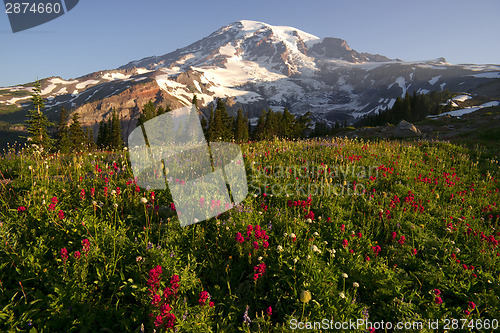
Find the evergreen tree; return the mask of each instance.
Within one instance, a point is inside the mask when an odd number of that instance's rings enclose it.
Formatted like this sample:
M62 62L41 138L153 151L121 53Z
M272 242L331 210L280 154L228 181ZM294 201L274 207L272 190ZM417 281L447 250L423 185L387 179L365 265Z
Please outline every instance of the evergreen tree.
M306 137L311 123L310 116L311 116L311 112L309 111L305 113L305 114L298 117L295 122L293 130L293 137Z
M198 103L197 96L198 95L194 94L192 100L192 104L195 105L195 106L198 110Z
M79 120L79 113L74 113L72 117L72 122L69 128L69 135L70 147L72 151L81 151L87 148L88 138L83 129Z
M276 113L270 108L269 109L266 116L264 128L264 137L269 140L273 138L274 137L279 136L279 128L280 126L278 120L279 115Z
M263 109L258 119L258 121L253 133L253 136L255 140L263 140L265 137L265 125L267 114L267 110Z
M247 119L243 116L243 112L241 108L238 111L237 116L235 120L234 127L234 137L235 141L239 143L248 141L248 127L247 123L248 123Z
M63 153L68 153L70 149L70 142L68 134L68 120L69 116L66 108L62 107L60 114L59 122L58 122L55 135L57 149Z
M123 142L121 134L121 122L119 117L114 108L113 109L112 116L110 122L111 127L110 125L109 145L111 148L118 149L122 149L123 147ZM154 109L154 104L153 107Z
M279 123L280 123L281 135L279 135L288 139L291 135L292 130L294 123L294 117L289 111L287 107L285 107Z
M105 146L107 139L107 125L102 119L99 123L98 135L97 136L97 141L96 143L98 148L103 149L105 148Z
M203 132L205 136L206 138L208 134L208 123L205 117L203 116L205 115L201 115L201 119L200 122Z
M161 115L165 113L165 109L161 106L159 106L156 113L157 116Z
M224 141L228 142L233 140L233 119L228 115L225 107L225 103L219 98L217 101L216 109L211 122L209 122L209 141Z
M92 127L88 127L87 130L87 138L88 136L87 143L88 149L94 150L96 147L96 145L94 141L94 135Z
M53 141L50 137L48 132L48 128L52 125L48 120L47 116L43 112L45 106L43 100L41 96L41 85L38 79L34 85L32 96L31 95L31 99L33 106L28 112L28 120L26 120L27 126L27 130L28 134L27 139L29 142L43 148L47 151L51 149L53 145Z
M214 123L214 111L211 107L207 131L208 141L212 141L214 140L211 140L215 138Z

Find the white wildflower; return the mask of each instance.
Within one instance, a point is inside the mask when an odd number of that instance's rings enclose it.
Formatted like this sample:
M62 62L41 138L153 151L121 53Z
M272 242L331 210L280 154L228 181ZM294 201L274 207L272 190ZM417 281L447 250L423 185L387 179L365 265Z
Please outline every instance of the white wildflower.
M144 197L140 199L141 203L145 204L149 201Z
M348 278L348 274L344 273L342 273L342 277L344 278Z

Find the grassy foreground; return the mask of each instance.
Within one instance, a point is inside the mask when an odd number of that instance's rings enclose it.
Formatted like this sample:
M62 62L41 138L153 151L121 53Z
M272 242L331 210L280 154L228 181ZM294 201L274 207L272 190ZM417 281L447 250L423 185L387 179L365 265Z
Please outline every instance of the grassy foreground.
M171 331L186 332L287 331L300 327L342 331L391 331L398 322L407 323L405 331L433 332L438 319L440 330L469 331L492 331L500 326L499 186L500 168L498 160L483 157L479 150L472 151L444 142L355 141L346 139L309 141L274 141L242 145L248 178L249 194L243 203L216 218L184 228L180 227L170 193L139 188L134 183L126 153L97 152L66 156L44 156L32 150L6 152L0 161L0 332L158 332ZM339 325L350 320L361 324L355 328L341 329Z

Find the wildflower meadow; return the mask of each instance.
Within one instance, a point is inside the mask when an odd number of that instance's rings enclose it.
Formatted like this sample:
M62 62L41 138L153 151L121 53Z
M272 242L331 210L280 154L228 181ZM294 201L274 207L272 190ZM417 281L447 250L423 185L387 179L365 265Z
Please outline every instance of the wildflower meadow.
M32 147L5 150L0 160L0 332L206 332L287 332L302 328L323 331L383 332L395 330L386 323L423 323L422 327L410 326L401 331L435 332L429 323L439 321L439 330L460 331L496 331L500 325L500 192L500 167L497 157L480 147L468 148L440 141L364 141L360 139L332 139L263 141L241 145L246 169L249 193L243 202L217 217L181 228L170 191L141 188L134 181L127 150L110 152L98 151L75 154L49 154ZM350 322L364 323L355 327L342 328L341 324ZM218 202L206 202L213 210Z

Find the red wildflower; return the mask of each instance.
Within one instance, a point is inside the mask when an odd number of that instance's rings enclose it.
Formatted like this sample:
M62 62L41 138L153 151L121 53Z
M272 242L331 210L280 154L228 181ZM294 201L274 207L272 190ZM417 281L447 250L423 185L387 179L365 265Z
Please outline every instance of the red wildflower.
M90 249L90 243L88 239L84 239L83 241L82 239L82 248L85 253L87 253Z
M17 211L19 212L17 213L22 213L26 211L26 207L22 206L20 206L21 207L18 207Z
M201 306L205 305L206 300L210 297L209 293L206 291L202 291L201 293L200 291L199 298L199 303Z
M235 237L236 241L239 243L243 243L244 241L244 239L241 233L239 232L238 232Z
M345 238L342 242L343 247L346 248L348 245L348 240L346 239Z
M442 304L443 302L442 298L439 296L437 296L434 301L437 305Z
M82 256L81 255L80 251L76 251L74 254L74 256L77 260L78 259Z
M268 307L266 310L266 314L269 316L273 315L272 314L272 307Z
M68 257L68 252L66 248L62 248L60 251L60 255L62 259L64 262L65 263L67 261Z
M61 220L63 220L65 216L63 211L61 210L59 210L58 215Z

